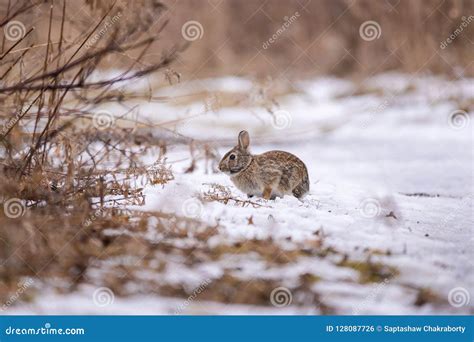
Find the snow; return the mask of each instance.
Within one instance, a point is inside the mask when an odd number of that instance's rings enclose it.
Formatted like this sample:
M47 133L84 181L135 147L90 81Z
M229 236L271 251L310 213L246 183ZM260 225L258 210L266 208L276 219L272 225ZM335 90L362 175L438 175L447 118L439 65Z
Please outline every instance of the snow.
M174 181L164 187L146 186L146 204L134 210L187 213L183 203L191 199L198 202L198 218L212 225L219 224L219 232L207 241L209 246L255 239L271 239L287 250L305 248L318 232L324 234L324 245L334 248L341 254L324 258L302 257L295 262L281 265L269 265L256 253L231 255L195 268L182 264L182 260L169 260L173 265L161 281L187 284L193 288L206 278L218 279L225 268L234 270L232 274L244 279L262 278L275 280L289 288L297 284L299 275L309 273L321 279L312 285L324 303L334 308L336 314L464 314L474 312L474 300L460 307L449 304L448 293L459 286L474 294L473 259L473 183L474 169L472 107L474 80L449 81L435 76L412 77L401 74L381 74L363 83L367 88L378 90L360 94L355 92L356 84L348 79L323 78L297 83L299 91L278 99L280 109L289 115L290 123L279 128L269 113L258 107L226 107L211 112L198 102L184 106L159 103L139 103L139 119L158 123L190 116L184 125L176 125L178 133L213 142L222 156L233 145L240 130L245 128L250 132L252 152L259 153L274 149L286 150L296 155L307 164L312 190L302 201L289 197L272 201L251 199L263 206L257 207L203 201L200 197L213 183L228 186L236 197L246 201L246 196L237 190L226 175L208 172L200 160L194 173L183 173L190 161L187 147L175 146L169 149L168 161L173 161ZM104 308L93 306L91 298L94 289L91 285L71 295L43 294L33 303L15 305L8 313L77 314L171 314L183 300L140 293L123 298L116 297L114 303ZM278 307L207 302L196 300L184 309L183 314L319 314L321 310L311 305ZM252 87L251 80L227 76L221 79L194 81L158 90L157 96L184 95L199 91L248 92ZM382 251L371 256L371 260L396 268L399 274L385 282L359 283L356 269L337 264L342 255L362 262L367 259L368 251ZM449 122L450 114L465 102L472 103L463 128L455 127ZM428 289L440 298L440 303L415 304L419 289ZM157 277L145 272L138 274L139 278ZM161 236L148 232L148 238L159 240ZM152 163L156 157L148 154L144 159ZM249 225L248 217L253 217L253 225Z

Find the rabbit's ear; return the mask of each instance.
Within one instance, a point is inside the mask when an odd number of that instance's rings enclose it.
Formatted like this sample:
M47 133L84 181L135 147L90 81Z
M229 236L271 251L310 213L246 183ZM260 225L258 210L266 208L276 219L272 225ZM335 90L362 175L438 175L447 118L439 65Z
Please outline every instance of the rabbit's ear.
M249 133L246 131L244 130L240 132L238 138L238 142L239 148L244 149L242 150L247 150L248 147L250 142Z

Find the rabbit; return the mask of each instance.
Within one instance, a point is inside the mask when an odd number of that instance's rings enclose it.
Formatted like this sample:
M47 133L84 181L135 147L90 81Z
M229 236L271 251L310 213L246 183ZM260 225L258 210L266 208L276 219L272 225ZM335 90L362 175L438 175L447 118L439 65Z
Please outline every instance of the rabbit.
M296 156L288 152L275 150L256 155L252 155L249 150L250 139L248 131L242 130L238 136L238 144L224 155L219 164L219 170L229 175L231 180L238 189L251 197L255 196L262 197L267 200L286 195L293 195L300 200L309 190L309 179L306 165Z

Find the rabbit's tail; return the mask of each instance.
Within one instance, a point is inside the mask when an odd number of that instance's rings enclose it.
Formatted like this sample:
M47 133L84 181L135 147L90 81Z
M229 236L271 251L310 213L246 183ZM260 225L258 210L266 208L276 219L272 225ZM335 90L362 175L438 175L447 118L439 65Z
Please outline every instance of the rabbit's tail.
M307 171L305 169L305 173L301 182L294 188L292 192L295 197L298 198L302 198L309 190L309 179Z

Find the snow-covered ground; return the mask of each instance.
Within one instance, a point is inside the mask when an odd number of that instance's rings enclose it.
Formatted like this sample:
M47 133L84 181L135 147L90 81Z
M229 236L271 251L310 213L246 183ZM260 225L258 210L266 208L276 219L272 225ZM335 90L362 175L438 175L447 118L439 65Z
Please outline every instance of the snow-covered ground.
M156 252L155 259L166 263L166 270L160 273L138 272L124 295L115 294L111 305L95 306L92 298L104 271L121 260L102 262L88 277L97 281L94 285L80 286L77 292L67 295L45 292L30 304L20 303L8 309L8 313L78 314L318 314L331 312L338 314L465 314L474 312L473 231L474 150L472 113L474 106L473 80L448 81L438 77L383 74L366 81L361 88L351 81L332 78L320 78L295 84L296 90L278 98L273 115L250 102L239 106L219 106L219 95L184 104L139 102L139 119L153 123L170 123L167 128L196 139L197 144L208 143L222 155L235 143L238 132L244 128L250 132L252 152L259 153L273 149L286 150L300 157L307 164L311 185L310 193L301 201L291 197L269 201L252 198L253 205L240 205L234 201L224 203L208 200L208 193L216 190L215 184L227 186L233 197L246 202L247 197L235 188L226 175L212 172L211 164L199 159L193 172L183 172L190 165L189 148L183 145L170 146L166 159L172 166L175 180L164 186L146 186L146 205L134 209L150 212L177 212L217 228L209 238L199 242L211 250L220 246L239 244L239 248L214 259L191 263L185 258ZM259 280L271 281L270 289L279 288L283 302L263 288L267 302L246 303L214 300L205 291L217 291L218 285L206 286L209 282L222 280L224 275L231 275L247 285L231 291L245 291ZM247 94L255 93L255 85L249 79L229 78L195 81L157 90L155 96L181 96L202 91ZM149 293L144 285L149 279L184 287L191 294L189 300ZM149 224L145 237L154 242L170 242ZM197 246L192 235L171 241L176 246ZM270 249L279 245L275 258L285 260L276 262L260 251L267 243ZM150 165L157 158L151 154L143 157ZM106 108L113 113L119 109L117 105ZM176 118L189 118L183 122L175 123ZM116 229L112 234L127 234Z

